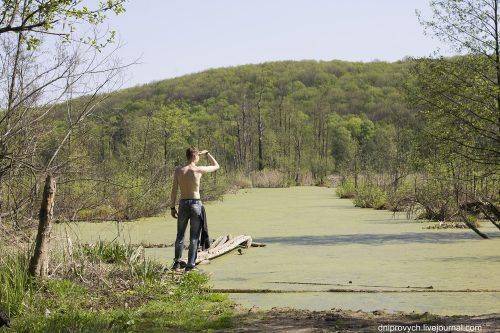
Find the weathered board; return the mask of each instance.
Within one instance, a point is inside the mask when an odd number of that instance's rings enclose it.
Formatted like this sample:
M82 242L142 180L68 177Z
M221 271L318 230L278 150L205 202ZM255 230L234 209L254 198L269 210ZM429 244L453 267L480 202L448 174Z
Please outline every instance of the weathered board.
M234 250L239 247L244 247L248 248L252 246L252 240L251 236L245 235L239 235L234 237L230 235L224 235L219 237L212 243L210 248L204 251L200 251L197 255L196 264L205 263L220 256L228 253ZM185 258L181 261L187 262L187 258ZM257 246L262 246L262 244L258 244Z

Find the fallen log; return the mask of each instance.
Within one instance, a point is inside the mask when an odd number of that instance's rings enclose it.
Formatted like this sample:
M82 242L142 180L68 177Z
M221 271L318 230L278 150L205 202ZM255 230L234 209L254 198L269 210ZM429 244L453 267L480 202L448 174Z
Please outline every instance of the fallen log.
M197 255L196 264L204 263L208 262L213 259L228 253L240 247L244 247L248 248L252 246L252 240L251 236L245 235L240 235L234 237L230 235L224 235L216 239L212 244L210 248L204 251L199 251ZM186 257L181 261L187 262Z
M240 235L233 238L228 238L226 242L218 244L216 247L210 248L208 250L199 252L197 258L196 263L206 260L210 260L218 257L222 255L230 252L242 245L246 246L250 242L251 244L251 237L244 235Z
M499 293L500 290L496 289L425 289L427 290L419 289L411 289L407 290L397 289L345 289L341 288L312 290L306 289L307 290L279 289L250 289L228 288L209 288L205 291L215 293L290 293Z
M226 242L228 238L228 235L223 235L219 237L210 245L210 248L212 248L216 247L220 244Z
M141 246L144 248L165 248L174 247L174 243L167 244L163 243L150 243L142 242L138 243L123 243L132 247L137 247ZM223 235L213 241L210 248L214 248L218 246L219 244L227 242L228 236L229 235ZM254 242L252 241L250 245L252 247L265 247L266 245L267 244ZM96 244L92 243L82 243L82 245L87 246L93 246ZM188 248L188 244L184 244L184 249L187 250Z
M176 244L172 243L171 244L157 243L147 243L142 242L138 243L123 243L123 245L125 245L136 248L138 247L149 248L165 248L172 247ZM91 246L89 247L95 246L95 243L82 243L79 245L86 246ZM186 246L185 244L184 249L188 249L188 248L187 244Z
M381 288L386 288L409 289L434 289L433 285L429 286L400 286L380 285L376 285L356 284L352 284L352 281L349 281L349 283L341 284L343 283L332 283L310 282L306 282L286 281L272 281L266 283L279 284L302 285L326 286L341 286L358 287Z
M148 243L140 242L142 243L134 244L130 244L131 246L136 247L141 246L144 248L162 248L173 247L174 245L174 243L169 244L157 243Z

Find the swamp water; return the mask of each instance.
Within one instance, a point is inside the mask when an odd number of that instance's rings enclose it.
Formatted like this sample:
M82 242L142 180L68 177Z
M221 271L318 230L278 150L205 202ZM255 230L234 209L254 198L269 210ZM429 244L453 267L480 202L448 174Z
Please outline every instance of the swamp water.
M334 189L315 187L294 187L281 189L249 189L225 196L224 201L206 204L211 239L226 233L251 235L255 241L265 243L267 247L244 249L241 256L235 251L200 267L211 274L214 288L300 290L311 291L296 293L240 293L231 295L234 300L244 305L268 308L276 306L318 310L336 307L347 309L429 312L439 314L473 314L500 313L500 292L467 293L459 292L379 293L313 292L335 288L383 290L381 289L404 290L408 286L452 290L475 289L500 289L500 232L489 223L484 223L482 229L494 238L489 240L481 240L469 229L428 230L423 228L431 223L407 220L404 214L395 215L391 212L355 208L350 200L336 198ZM171 243L175 240L176 222L169 215L124 223L118 228L116 223L74 223L66 225L69 231L82 242L114 238L120 228L121 237L133 243ZM146 249L147 255L170 265L174 248ZM59 232L65 226L58 225Z

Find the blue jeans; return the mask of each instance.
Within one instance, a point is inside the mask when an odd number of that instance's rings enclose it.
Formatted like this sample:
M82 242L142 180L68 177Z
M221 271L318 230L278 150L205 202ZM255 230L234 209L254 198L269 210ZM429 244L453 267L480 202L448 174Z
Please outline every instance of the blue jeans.
M198 243L202 225L202 202L198 199L181 199L179 203L177 226L177 235L175 243L175 256L174 261L179 261L182 256L185 232L187 227L188 221L190 221L190 240L187 267L194 267L197 255Z

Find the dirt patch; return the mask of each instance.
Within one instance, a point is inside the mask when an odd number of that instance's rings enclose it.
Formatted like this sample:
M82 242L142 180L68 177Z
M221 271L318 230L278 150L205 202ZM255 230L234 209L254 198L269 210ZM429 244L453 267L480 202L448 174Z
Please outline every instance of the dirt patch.
M500 332L500 314L496 314L476 316L439 316L426 313L390 313L383 311L377 311L369 312L334 309L326 311L312 311L281 308L274 308L268 311L264 311L254 307L250 309L238 308L239 313L235 320L237 324L235 328L223 332L319 332L391 332L390 327L385 325L397 325L392 327L392 332L407 332L413 328L410 332L437 332L438 327L440 332Z

